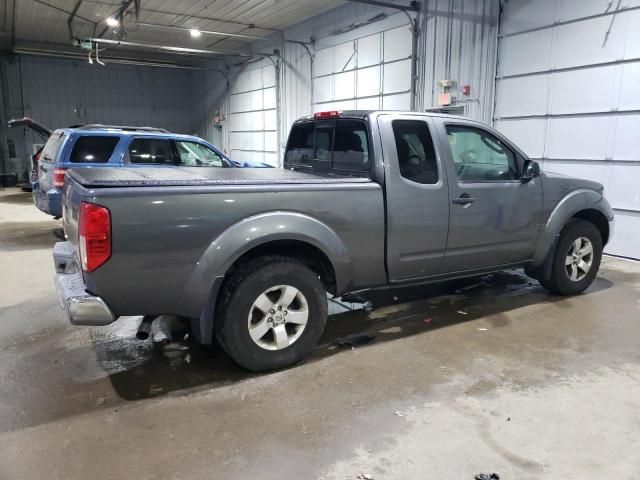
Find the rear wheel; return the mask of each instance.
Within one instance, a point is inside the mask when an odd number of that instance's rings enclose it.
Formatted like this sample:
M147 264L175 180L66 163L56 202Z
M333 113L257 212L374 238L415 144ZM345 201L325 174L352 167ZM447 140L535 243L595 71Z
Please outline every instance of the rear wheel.
M600 265L602 253L602 240L599 230L590 222L580 219L574 219L567 224L562 231L555 250L549 278L540 279L540 283L551 292L562 295L571 295L580 293L590 286L597 274Z
M283 257L272 256L256 260L237 270L229 280L224 290L215 319L216 336L223 349L239 365L251 371L267 371L285 367L297 362L307 355L320 339L326 323L327 307L325 289L317 274L301 262Z

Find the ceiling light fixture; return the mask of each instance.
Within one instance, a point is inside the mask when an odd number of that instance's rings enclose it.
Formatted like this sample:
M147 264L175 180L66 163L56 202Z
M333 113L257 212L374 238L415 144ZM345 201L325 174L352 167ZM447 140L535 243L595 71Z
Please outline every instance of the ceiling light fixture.
M107 25L111 27L115 27L119 25L119 20L113 17L108 17L106 20Z
M202 32L200 30L196 29L190 29L190 33L191 37L196 38L200 37L202 34Z

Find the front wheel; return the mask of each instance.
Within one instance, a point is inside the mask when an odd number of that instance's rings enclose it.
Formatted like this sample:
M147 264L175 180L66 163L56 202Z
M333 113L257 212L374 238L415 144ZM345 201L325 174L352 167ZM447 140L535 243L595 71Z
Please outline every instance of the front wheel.
M550 277L540 280L541 285L551 292L562 295L572 295L580 293L590 286L597 274L601 261L603 245L600 231L591 223L581 219L573 219L565 226L560 235L554 254Z
M260 259L245 265L233 274L225 287L215 319L216 336L223 349L239 365L251 371L266 371L282 368L297 362L309 353L319 340L324 330L327 314L327 303L325 289L317 274L301 262L283 257L272 256Z

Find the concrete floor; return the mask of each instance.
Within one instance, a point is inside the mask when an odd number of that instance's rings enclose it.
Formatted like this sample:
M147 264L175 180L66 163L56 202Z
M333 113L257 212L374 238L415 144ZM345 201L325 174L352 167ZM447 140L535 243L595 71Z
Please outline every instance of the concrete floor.
M265 375L250 375L234 366L221 354L190 345L188 351L160 353L133 337L139 318L128 318L102 329L72 327L62 321L52 283L53 267L50 252L57 224L31 206L29 195L11 189L0 192L0 479L318 479L353 479L364 473L379 479L473 479L475 474L496 472L504 479L637 479L640 473L640 264L607 258L594 285L583 295L572 298L553 297L516 271L476 279L377 295L374 312L352 312L331 316L326 337L309 360L289 370ZM375 334L374 342L353 350L332 346L343 335L362 332Z

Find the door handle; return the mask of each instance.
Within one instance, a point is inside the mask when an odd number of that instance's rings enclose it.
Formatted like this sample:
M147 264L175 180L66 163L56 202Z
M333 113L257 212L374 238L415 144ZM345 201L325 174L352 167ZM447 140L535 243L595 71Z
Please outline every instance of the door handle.
M475 200L475 198L466 193L462 193L459 197L452 200L452 203L457 204L463 205L467 205L473 203Z

